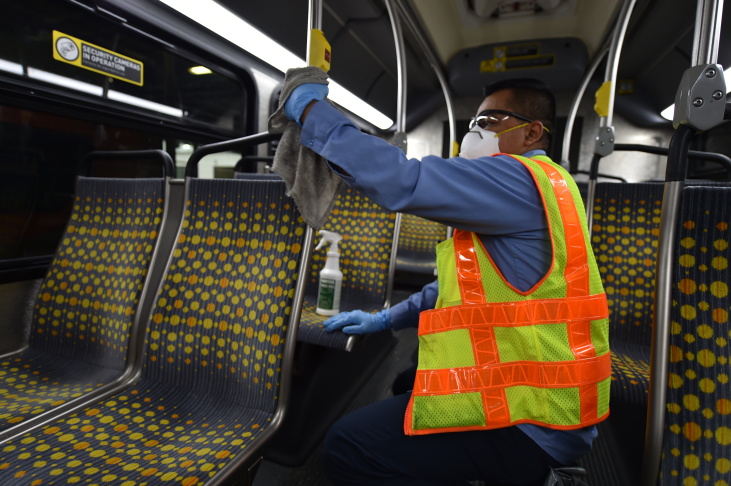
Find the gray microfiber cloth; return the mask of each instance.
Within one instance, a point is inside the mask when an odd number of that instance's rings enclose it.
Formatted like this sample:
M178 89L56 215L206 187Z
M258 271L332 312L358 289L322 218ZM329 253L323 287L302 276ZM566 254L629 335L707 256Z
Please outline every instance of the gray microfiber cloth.
M312 66L301 68L292 68L287 71L280 96L278 109L268 119L268 129L270 133L283 133L275 153L272 170L281 176L285 182L288 196L292 197L300 213L307 224L317 230L325 223L335 201L335 198L343 180L333 172L325 159L310 149L300 144L301 127L295 122L288 119L284 112L284 105L292 92L297 86L306 83L328 84L328 76L322 69Z

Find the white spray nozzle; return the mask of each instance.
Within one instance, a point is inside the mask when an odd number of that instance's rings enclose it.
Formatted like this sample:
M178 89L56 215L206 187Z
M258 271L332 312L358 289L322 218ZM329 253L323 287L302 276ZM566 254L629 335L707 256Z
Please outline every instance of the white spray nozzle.
M342 240L342 236L338 233L324 230L320 230L318 234L322 235L322 239L315 248L317 250L321 249L325 244L326 242L330 242L330 247L328 251L338 253L338 243Z

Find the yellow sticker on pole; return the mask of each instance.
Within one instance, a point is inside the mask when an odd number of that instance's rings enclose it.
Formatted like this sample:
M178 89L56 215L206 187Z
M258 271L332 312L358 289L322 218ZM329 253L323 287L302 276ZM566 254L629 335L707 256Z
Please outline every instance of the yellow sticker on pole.
M53 58L60 61L137 85L142 86L144 66L142 62L71 36L54 30L53 35Z
M610 96L612 93L612 81L605 81L601 86L596 92L595 97L595 104L594 109L598 116L603 117L607 117L609 114L609 106Z
M310 66L318 66L326 72L330 71L331 57L331 47L321 30L315 29L311 29L309 52L308 61Z

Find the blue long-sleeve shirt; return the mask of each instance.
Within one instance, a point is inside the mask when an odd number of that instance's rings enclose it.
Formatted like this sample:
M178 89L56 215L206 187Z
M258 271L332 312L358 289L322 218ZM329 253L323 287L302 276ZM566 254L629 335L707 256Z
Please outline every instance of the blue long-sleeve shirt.
M427 156L420 160L407 158L402 150L378 138L363 134L353 122L327 103L317 102L311 107L302 129L300 142L324 157L347 184L361 191L375 202L390 210L409 213L459 229L477 233L506 280L520 290L528 290L543 277L550 267L552 252L543 202L532 176L522 163L506 155L474 159ZM568 464L585 453L596 435L595 426L566 432L528 424L519 424L519 428L558 461ZM419 312L435 308L438 290L435 282L390 309L392 328L417 327ZM545 154L541 149L523 154L528 157Z

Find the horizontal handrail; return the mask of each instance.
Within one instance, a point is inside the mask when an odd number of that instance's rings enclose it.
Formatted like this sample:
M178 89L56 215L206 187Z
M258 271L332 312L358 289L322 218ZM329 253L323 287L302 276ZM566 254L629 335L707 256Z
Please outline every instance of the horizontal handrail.
M725 167L727 171L731 174L731 158L725 155L717 153L691 150L688 150L688 158L695 159L717 162ZM624 151L636 151L667 156L669 152L669 148L654 146L650 146L638 144L615 144L615 150Z
M267 132L261 132L259 133L226 141L209 144L201 146L193 152L186 165L185 177L197 177L197 165L203 157L216 153L257 145L279 139L282 134L274 134Z
M606 178L618 180L625 183L628 181L624 178L619 176L611 175L607 174L597 173L596 176ZM581 170L577 170L570 173L572 175L577 174L590 175L590 171Z

